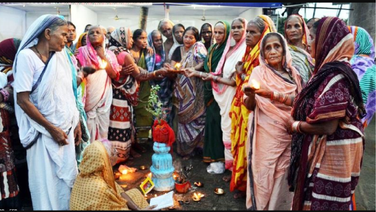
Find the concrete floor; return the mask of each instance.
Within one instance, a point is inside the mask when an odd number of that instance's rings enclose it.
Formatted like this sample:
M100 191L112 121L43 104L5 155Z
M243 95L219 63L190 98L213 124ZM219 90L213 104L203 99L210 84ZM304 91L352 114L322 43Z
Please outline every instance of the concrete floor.
M192 186L191 190L185 194L174 193L174 206L169 209L178 210L246 210L244 198L240 199L233 199L234 192L229 192L229 184L223 181L222 177L231 173L227 170L224 174L216 175L208 174L206 171L207 164L202 162L202 156L198 155L186 161L182 159L174 153L173 154L174 165L188 166L192 166L192 170L189 174L189 179L192 184L196 181L200 181L204 186L199 188ZM355 191L356 195L357 210L375 210L375 151L376 147L375 138L375 117L365 131L366 142L363 163L359 183ZM137 168L141 165L145 165L149 168L151 165L151 158L154 153L152 149L153 142L149 142L142 144L148 151L140 156L142 157L126 161L126 165ZM129 174L125 180L120 184L127 184L125 190L139 186L146 176L151 170L147 169L145 170L138 170L137 172ZM191 198L194 192L201 192L206 196L199 202L194 202ZM29 201L25 201L22 209L28 211L32 210L31 204ZM167 192L158 192L153 190L147 195L149 199L156 195L160 195ZM214 189L218 187L224 189L225 193L222 195L218 195L214 193ZM179 204L178 200L184 201L182 205Z
M246 210L245 203L245 198L237 199L233 199L234 192L229 192L229 183L224 182L222 179L224 175L230 175L229 171L219 175L208 174L206 171L207 164L202 162L202 155L197 155L189 160L182 160L174 151L173 156L174 165L180 164L181 167L188 166L192 166L193 168L188 177L192 184L196 181L200 181L205 186L198 188L193 186L189 192L185 194L174 193L175 204L169 209L182 210ZM375 117L365 131L366 143L362 168L359 183L356 189L356 195L357 210L375 210L375 140ZM152 142L141 144L148 150L139 158L130 160L125 164L137 168L141 165L151 166L151 158L154 153L152 150ZM140 170L130 175L126 183L128 184L127 189L139 186L146 176L150 171L149 169L145 170ZM206 196L199 202L194 202L191 198L194 192L201 192ZM154 197L156 195L160 195L167 192L157 192L153 190L148 194L148 198ZM222 195L218 195L214 193L214 189L218 187L224 189L225 193ZM177 200L181 200L186 203L180 205Z
M376 134L375 117L374 117L370 124L365 131L365 150L363 160L362 168L360 176L359 183L355 191L356 202L357 206L357 210L371 210L375 211L376 208L375 205L376 200L375 195L376 191L375 186L375 164Z

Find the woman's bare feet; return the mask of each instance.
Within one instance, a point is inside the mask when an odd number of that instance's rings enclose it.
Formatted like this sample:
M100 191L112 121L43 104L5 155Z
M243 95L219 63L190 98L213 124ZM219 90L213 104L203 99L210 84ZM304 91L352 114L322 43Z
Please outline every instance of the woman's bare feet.
M224 176L222 179L224 180L222 181L229 182L231 181L231 175L227 175L229 176Z
M234 195L234 199L246 198L244 197L246 197L246 192L244 191L237 191Z

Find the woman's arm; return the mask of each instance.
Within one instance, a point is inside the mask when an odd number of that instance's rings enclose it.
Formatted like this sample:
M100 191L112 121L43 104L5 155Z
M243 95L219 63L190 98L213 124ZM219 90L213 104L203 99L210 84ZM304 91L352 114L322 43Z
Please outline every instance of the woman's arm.
M295 98L295 96L294 94L288 95L277 92L275 92L268 90L263 89L259 89L255 91L256 94L262 96L266 98L269 98L273 101L277 101L284 104L288 106L292 106Z
M246 96L247 97L244 97L243 103L245 107L249 110L253 111L255 109L256 105L255 94L255 90L251 89L247 89L243 90L243 91Z
M305 134L316 135L329 135L333 134L336 130L338 126L339 122L339 119L332 120L319 123L311 124L307 122L303 121L294 121L291 116L290 122L289 120L288 131L289 133L296 132Z
M17 93L17 103L26 114L35 121L46 129L51 135L56 142L60 145L64 145L68 144L68 140L67 142L68 137L66 133L64 131L50 123L40 112L30 100L29 98L30 94L30 92L19 92L21 93Z
M101 45L96 47L95 48L95 49L99 57L104 61L106 61L107 65L105 68L106 71L108 75L111 79L116 79L118 77L118 73L117 71L113 69L112 65L111 65L109 60L106 58L105 54L105 50Z

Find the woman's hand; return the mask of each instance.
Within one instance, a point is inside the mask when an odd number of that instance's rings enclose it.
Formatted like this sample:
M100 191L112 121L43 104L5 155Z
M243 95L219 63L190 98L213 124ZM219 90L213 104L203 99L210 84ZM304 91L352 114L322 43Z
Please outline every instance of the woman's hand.
M163 79L168 73L168 72L165 68L161 68L161 69L155 71L155 75L157 79Z
M90 66L85 66L80 68L82 69L82 70L84 74L84 77L86 77L90 74L94 73L96 70L94 67Z
M243 93L248 96L254 96L256 91L256 89L248 85L244 85L243 88Z
M132 74L135 69L134 68L133 64L128 64L130 65L122 66L121 72L120 74L125 76L130 75Z
M272 92L272 91L266 89L258 88L260 89L255 89L254 93L260 96L267 98L271 98Z
M236 72L239 76L240 75L244 72L243 71L244 62L240 61L239 60L235 66Z
M183 72L185 76L190 77L194 76L198 76L198 72L196 70L189 68L185 68L187 69L182 69Z
M285 119L285 127L288 133L290 134L294 133L292 131L292 125L294 122L295 121L292 116L288 116L288 119Z
M149 206L139 210L151 210L155 208L156 207L158 206L156 205L149 205Z
M75 145L78 146L80 144L82 136L81 125L81 124L79 121L74 131L74 133Z
M146 47L147 49L147 53L150 55L152 55L154 52L152 47L148 46Z
M67 138L68 140L68 137L66 133L64 131L57 127L54 126L48 130L54 140L61 146L67 145L68 143Z
M214 80L214 76L211 74L207 73L203 73L201 79L204 81L213 81Z
M102 45L101 45L94 47L96 51L98 56L102 59L105 59L106 58L105 54L105 50Z

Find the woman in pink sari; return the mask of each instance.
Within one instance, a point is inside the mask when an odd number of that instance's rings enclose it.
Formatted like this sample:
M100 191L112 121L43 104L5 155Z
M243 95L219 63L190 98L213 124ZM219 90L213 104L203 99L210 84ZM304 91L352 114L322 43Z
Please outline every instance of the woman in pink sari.
M115 54L111 51L105 49L105 36L99 26L94 26L89 29L87 37L87 45L79 48L78 51L77 57L80 66L91 66L97 70L95 72L87 76L87 84L85 88L85 96L83 102L85 106L85 111L87 115L87 122L92 142L101 138L107 138L108 135L110 111L112 100L112 94L113 96L111 79L118 81L120 76L119 71L121 67L118 63Z
M272 32L265 35L261 42L259 59L260 65L254 68L247 84L244 88L244 103L248 110L255 111L250 114L248 127L249 139L248 167L247 192L247 208L251 208L259 210L290 210L292 199L292 195L288 190L288 185L286 180L291 150L291 136L287 131L284 123L289 119L294 97L299 93L302 88L302 80L298 72L292 65L292 59L286 42L281 34ZM255 88L254 82L260 83L259 89Z

